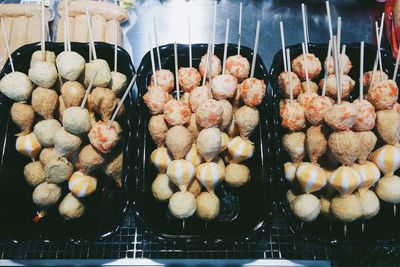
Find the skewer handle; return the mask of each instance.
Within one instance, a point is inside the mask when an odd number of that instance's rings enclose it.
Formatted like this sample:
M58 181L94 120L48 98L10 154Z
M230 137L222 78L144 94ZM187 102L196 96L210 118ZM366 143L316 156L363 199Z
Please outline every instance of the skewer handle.
M230 23L230 19L227 19L226 22L226 28L225 39L224 50L222 70L222 74L225 74L226 68L227 51L228 44L229 32Z
M259 38L260 26L260 21L257 21L256 32L254 48L252 63L251 69L251 73L250 78L253 78L254 76L255 67L257 55L258 47Z
M360 74L359 81L359 99L362 100L363 100L363 82L364 64L364 42L363 40L360 44L360 71L359 76Z
M292 86L291 71L290 53L290 48L286 49L286 55L288 66L288 73L289 87L290 103L293 104L293 90Z
M283 23L284 22L280 21L280 30L281 40L282 52L284 67L284 71L287 72L287 65L285 51L285 47L284 30Z
M157 21L155 17L153 17L153 22L154 30L155 40L157 56L159 70L163 69L162 68L161 65L161 61L159 47L158 38Z
M152 39L150 34L149 37L149 41L150 53L151 63L153 75L154 85L156 86L158 85L156 73L155 66L154 57L153 48L153 44Z
M13 61L11 55L9 44L6 31L3 17L1 17L1 21L2 27L3 36L8 57L9 58L12 71L13 72L15 72Z
M46 62L45 45L45 30L46 32L45 25L44 7L44 0L42 0L41 7L41 55L43 63L45 60Z
M99 71L95 72L91 80L90 81L89 85L85 93L85 95L80 107L83 108L84 108L85 105L91 90L93 86L94 81L98 73L98 72Z
M237 54L240 55L241 41L241 33L242 17L242 9L243 5L241 1L240 3L239 14L239 20L238 37L238 47Z
M174 42L174 51L175 67L175 81L176 87L177 99L179 102L180 98L180 92L179 83L178 66L178 62L177 45L175 40Z

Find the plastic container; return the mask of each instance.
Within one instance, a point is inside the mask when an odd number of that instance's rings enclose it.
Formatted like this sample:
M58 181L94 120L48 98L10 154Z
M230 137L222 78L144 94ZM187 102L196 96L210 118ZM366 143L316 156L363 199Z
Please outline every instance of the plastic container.
M125 102L126 114L119 121L124 130L123 132L122 145L124 154L122 187L118 187L112 179L105 176L100 169L96 171L92 175L98 178L98 186L96 192L84 200L86 204L86 213L81 219L66 221L58 214L57 205L49 210L39 223L35 223L31 220L36 214L37 208L32 199L33 188L26 183L23 174L23 168L25 164L29 163L29 159L18 153L15 148L16 134L20 131L12 121L10 115L11 101L1 94L0 99L0 124L0 144L2 149L0 156L0 210L2 214L0 222L1 236L17 241L22 241L31 239L52 240L57 239L79 241L102 238L115 232L118 228L128 204L127 191L127 178L132 175L132 150L134 146L134 139L130 138L133 119L132 104L134 96L127 98ZM12 54L15 69L24 73L28 72L31 56L34 51L40 50L40 42L21 47ZM118 48L118 70L126 75L129 82L135 71L129 56L124 49ZM104 43L95 43L98 58L105 59L113 68L114 47ZM85 44L71 43L72 51L76 51L88 60L89 45ZM62 43L46 43L46 50L52 51L58 54L64 50ZM8 61L0 77L12 71ZM60 202L68 191L68 184L62 183L63 193Z
M280 51L274 55L273 63L270 70L270 83L273 91L273 95L275 134L275 138L278 145L276 151L276 157L278 161L276 178L280 188L280 207L289 220L292 231L307 240L320 241L334 243L355 243L360 244L364 242L387 242L400 240L400 230L398 226L400 223L400 215L394 216L393 211L393 205L380 201L381 207L379 214L371 219L363 221L360 219L348 224L345 232L345 225L341 222L327 220L324 216L320 214L316 221L309 223L302 222L293 215L286 199L286 193L290 186L286 180L283 173L283 167L284 163L290 161L289 155L282 147L281 141L282 136L288 131L281 126L281 119L279 115L279 102L282 98L282 94L278 90L277 77L284 69L283 65L282 52ZM346 53L351 61L353 66L349 74L356 83L350 97L351 101L355 99L359 96L359 87L360 43L347 44ZM375 46L365 44L364 73L368 71L372 70L377 48ZM391 79L395 64L394 60L386 50L381 50L383 69ZM320 60L323 66L325 61L327 50L327 44L309 44L309 52L315 54ZM290 47L291 57L292 60L302 53L301 43ZM323 78L323 70L315 82ZM399 83L399 75L396 82Z
M252 158L244 162L250 169L251 179L247 185L237 189L231 188L222 182L216 189L216 193L220 199L221 203L220 213L214 221L206 222L199 219L195 215L185 220L184 226L182 221L174 218L168 211L168 203L160 203L152 196L151 185L157 174L156 170L149 160L151 152L157 147L152 140L147 127L150 115L142 99L147 90L152 72L151 68L150 53L148 52L144 57L138 70L138 78L137 83L139 94L137 106L139 117L137 128L138 132L138 159L136 183L136 195L133 201L135 214L138 225L150 238L170 242L178 242L194 244L201 244L208 243L212 244L234 242L254 237L262 230L264 225L269 228L270 224L272 205L269 183L272 165L267 158L271 150L270 146L272 142L270 130L271 128L267 121L268 107L266 100L270 98L270 90L262 104L258 107L260 111L260 125L255 131L251 138L255 145L256 149ZM173 45L171 44L160 47L163 68L168 69L174 72L174 58ZM196 44L192 46L193 52L193 66L198 67L202 55L206 54L207 44ZM267 85L268 71L258 55L256 64L255 77L263 80ZM178 45L179 66L189 66L188 59L189 51L187 45ZM251 62L253 51L243 46L240 53ZM223 45L215 45L215 53L221 60L223 55ZM228 56L236 54L237 45L228 44Z

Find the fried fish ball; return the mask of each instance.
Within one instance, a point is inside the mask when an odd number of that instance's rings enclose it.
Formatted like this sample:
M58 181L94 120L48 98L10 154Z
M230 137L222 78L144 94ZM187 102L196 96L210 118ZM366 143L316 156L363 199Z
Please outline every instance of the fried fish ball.
M200 105L196 112L196 119L200 126L204 128L208 128L216 126L219 124L222 118L223 109L221 105L217 100L212 99L208 99L204 101L200 104Z
M189 101L190 107L192 111L192 112L196 112L201 103L206 100L212 98L212 94L210 89L207 85L205 86L200 86L193 89L190 94Z
M288 75L289 75L287 71L279 74L278 79L278 85L280 90L283 94L285 98L289 98L290 96L290 92ZM297 75L293 72L291 72L291 76L292 92L293 98L297 97L301 91L301 82Z
M81 150L79 154L79 160L81 167L81 171L87 174L89 174L98 168L104 163L106 159L104 155L100 153L90 144L89 144L84 147Z
M58 104L58 97L57 93L53 90L40 87L38 87L34 91L33 90L31 104L32 102L32 108L41 116L46 119L52 119L53 115L57 108Z
M233 108L230 102L226 100L219 100L219 102L223 110L221 120L219 126L220 130L222 131L226 129L230 125L232 120Z
M96 77L93 83L93 87L106 87L110 84L111 80L111 71L107 61L106 61L102 59L95 59L85 64L85 68L84 83L87 87L88 86L94 75L97 71L97 73Z
M161 70L156 70L155 75L156 75L157 85L161 87L166 93L169 93L173 91L174 89L174 75L170 70L164 69L159 69ZM151 77L151 79L150 86L154 86L154 73Z
M360 201L358 197L353 194L345 198L343 197L336 197L332 199L330 209L332 216L342 222L347 223L354 221L363 216L363 209Z
M148 124L148 128L151 136L154 142L159 147L164 145L168 128L168 127L165 121L163 113L159 115L156 115L151 117Z
M51 160L56 159L58 159L58 154L55 149L56 148L53 147L49 148L44 148L41 152L39 156L39 158L40 162L43 167L48 164Z
M197 122L196 118L196 114L194 113L192 113L187 128L191 133L194 141L196 140L198 136L200 131L203 129Z
M86 133L90 130L91 126L91 122L89 112L86 108L76 107L70 107L65 110L63 117L62 123L66 131L67 131L73 134L79 135L85 133Z
M367 131L372 130L375 126L376 115L374 106L368 101L363 99L363 100L356 99L353 103L358 109L358 113L356 121L353 127L355 131Z
M351 103L347 102L341 102L341 104L335 104L330 108L326 114L324 119L325 121L332 129L337 130L348 130L352 128L356 121L358 113L358 109L357 106Z
M31 81L35 84L41 87L45 88L49 88L53 86L58 78L58 74L56 68L54 64L49 62L37 61L30 68L28 72L28 75Z
M18 135L24 135L30 133L32 130L33 123L34 121L35 113L33 109L30 105L16 102L17 103L13 103L10 113L13 121L21 130L21 133Z
M347 99L349 95L352 91L354 87L355 83L355 81L350 77L346 75L342 75L342 84L341 99ZM334 99L337 99L336 79L336 75L329 75L327 79L326 91L326 95ZM322 89L324 85L324 79L321 79L319 84Z
M112 71L111 74L111 78L110 89L114 92L116 96L118 96L122 94L126 84L127 78L125 74L116 71Z
M66 158L62 157L62 158L50 160L45 166L44 169L46 176L46 178L47 182L57 184L67 181L71 176L73 172L73 167L72 163L67 160Z
M175 99L171 99L165 104L164 111L164 118L168 125L172 126L179 125L183 125L189 122L191 113L189 106L185 103L181 101L179 101Z
M384 72L380 70L376 70L374 74L374 76L373 83L374 83L381 80L381 72L382 74L382 80L386 80L388 79L388 75ZM369 72L364 73L363 78L363 83L364 87L369 87L371 82L372 71L367 71Z
M216 100L230 99L231 98L235 95L238 85L237 79L233 76L229 74L222 74L215 77L211 80L211 88L213 96Z
M173 127L168 130L166 137L166 146L171 154L173 155L174 159L183 159L184 157L190 149L192 144L192 136L190 132L187 128L178 125Z
M171 98L172 97L159 86L149 86L148 89L147 93L143 96L143 100L152 115L156 115L162 113L166 104Z
M42 61L42 54L41 50L38 50L33 53L31 57L30 66L37 62ZM45 51L45 61L50 63L55 64L56 62L56 56L54 52L52 51Z
M111 177L116 181L118 185L122 186L122 173L123 159L123 155L122 151L116 151L114 150L103 165L102 168L103 172L107 175Z
M305 143L306 150L311 162L316 165L318 160L322 155L324 155L327 150L329 131L328 133L328 128L324 125L321 125L317 126L312 126L307 129Z
M207 192L203 192L198 196L197 197L196 202L197 206L196 211L197 216L203 220L209 221L214 219L218 216L220 208L220 201L218 197L213 193Z
M58 208L58 210L60 214L64 219L68 220L72 220L80 218L85 214L85 210L86 210L85 206L83 202L77 198L70 192L64 198L61 202Z
M357 160L358 164L364 164L375 147L377 140L377 138L375 134L371 131L364 131L362 132L356 132L357 135L360 141L360 154Z
M226 183L227 184L233 187L240 187L244 185L249 182L250 178L250 172L249 168L245 165L243 164L234 163L230 163L225 169L225 177L224 179Z
M215 55L212 55L211 58L211 67L209 63L208 65L207 76L208 79L213 78L221 74L221 62L219 58ZM206 54L202 56L201 61L199 65L199 70L201 75L204 76L206 71L205 68L208 58L207 54Z
M33 202L42 209L46 209L56 204L61 196L62 192L61 188L58 185L49 183L47 182L43 182L34 189L32 196Z
M32 162L25 165L23 173L26 181L28 184L35 187L44 182L46 179L45 173L43 168L40 162L36 161L37 162Z
M242 82L244 79L248 78L250 70L250 64L248 60L244 57L238 54L238 55L229 56L226 60L226 71L235 77L238 81L238 82Z
M338 161L344 165L350 166L356 161L359 156L361 152L361 143L359 138L355 132L349 130L345 131L336 131L332 133L329 137L328 142L329 148L332 153Z
M36 124L34 128L34 132L37 137L38 140L43 147L50 147L54 145L54 143L53 138L56 132L62 127L60 123L57 120L53 119L47 119L49 120L44 120L40 121Z
M284 104L280 111L280 115L282 119L282 126L292 131L297 131L303 128L305 124L305 115L303 107L297 102L293 102L293 103L289 102L289 103Z
M67 80L75 81L79 79L85 68L85 60L81 55L76 52L72 51L62 51L56 58L56 64L59 75L63 78Z
M64 103L66 107L79 106L80 106L85 95L85 89L82 84L76 81L66 81L61 88L61 95L63 99Z
M58 117L59 121L62 121L63 115L64 112L66 108L65 105L64 101L61 95L60 95L58 99L59 99L58 112Z
M376 128L381 138L387 143L391 145L397 145L399 144L400 132L400 115L397 111L391 110L383 110L377 112Z
M400 203L400 177L393 175L394 176L384 177L380 179L379 179L375 188L375 191L379 198L384 201L392 204L396 204Z
M176 190L175 186L166 174L158 174L156 178L153 182L151 187L154 198L160 201L165 201L169 200Z
M1 92L10 99L18 102L27 101L30 97L32 92L33 86L28 76L21 72L15 71L4 76L0 81L0 92Z
M82 142L81 139L77 136L69 133L63 128L59 128L55 133L53 137L53 140L55 148L58 154L63 155L67 155L77 150L80 146Z
M307 222L311 222L315 220L318 216L321 210L321 205L320 201L317 197L312 194L304 194L297 196L290 204L291 209L296 217L297 217L301 220Z
M235 122L239 128L240 136L245 139L249 139L250 136L258 125L259 123L259 111L255 108L253 108L245 105L241 107L234 113L234 118Z
M195 87L199 86L199 85L201 81L201 76L199 72L196 68L191 67L193 68L186 67L188 68L181 67L178 72L179 74L179 84L182 89L186 92L191 92Z
M198 137L197 139L197 143L198 153L203 157L206 162L209 162L213 160L219 153L221 146L221 134L218 128L208 128L204 129L200 132Z
M347 75L350 71L353 66L352 67L352 63L349 58L346 54L340 54L340 58L343 70L342 70L344 75ZM328 63L328 74L335 74L335 64L332 56L330 55L327 63L325 59L325 64Z
M103 121L98 121L95 125L94 124L88 134L90 143L100 152L106 154L110 152L117 144L121 138L122 129L118 122L114 121L109 128L107 123Z
M168 206L169 210L173 216L179 219L183 219L187 218L191 216L195 213L196 209L196 200L193 194L187 191L185 192L180 191L175 193L170 197Z
M306 57L308 70L308 76L310 80L311 80L317 77L320 73L322 69L320 60L313 54L312 53L308 53ZM297 74L301 81L302 80L306 80L306 74L304 62L304 55L302 54L292 60L292 66L293 72Z
M332 106L332 103L330 98L325 96L317 96L313 98L312 98L305 109L305 114L307 121L311 123L313 125L317 125L323 123L325 118L326 114Z
M302 162L304 158L305 154L305 141L306 135L302 132L292 132L294 133L289 133L284 135L282 139L282 143L284 148L288 153L291 158L291 159L294 164L298 164Z
M368 90L367 98L370 103L374 106L376 110L388 110L392 109L398 98L399 92L397 85L393 80L384 80L380 81L374 82L373 86Z
M311 92L303 92L305 93L301 93L298 95L297 102L306 109L308 108L308 106L313 99L319 96L315 93Z
M312 81L309 81L310 91L310 92L314 93L318 93L319 85ZM301 93L304 93L308 91L307 82L305 81L304 80L301 84Z
M90 104L94 111L99 114L102 120L106 122L111 119L111 117L115 109L117 104L116 97L113 91L107 88L97 87L93 89L93 90L90 94Z
M262 101L265 95L266 91L266 86L264 82L264 80L260 80L255 78L249 78L245 80L244 80L240 86L240 94L245 104L249 106L254 107L260 104Z
M365 219L369 219L375 216L379 213L380 208L380 204L379 200L377 196L373 191L369 190L362 194L357 194L357 196L358 196L363 209L363 218Z

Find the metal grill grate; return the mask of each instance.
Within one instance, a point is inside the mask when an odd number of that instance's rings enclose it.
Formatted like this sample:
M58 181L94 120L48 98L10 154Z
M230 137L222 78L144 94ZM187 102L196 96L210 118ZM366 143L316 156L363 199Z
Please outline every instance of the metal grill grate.
M202 259L213 258L228 259L232 258L241 259L251 258L266 259L279 259L283 258L294 259L317 259L324 260L329 258L329 254L328 249L320 244L314 244L298 240L293 234L283 216L278 214L273 221L273 226L270 232L265 228L259 241L255 242L240 243L229 246L215 248L211 245L205 245L197 248L183 246L173 245L152 241L143 237L136 227L133 217L132 211L128 211L124 218L121 228L115 235L98 242L76 244L69 242L52 242L32 241L25 243L15 243L7 241L0 241L0 259L125 259L140 258L163 259L176 259L197 258Z

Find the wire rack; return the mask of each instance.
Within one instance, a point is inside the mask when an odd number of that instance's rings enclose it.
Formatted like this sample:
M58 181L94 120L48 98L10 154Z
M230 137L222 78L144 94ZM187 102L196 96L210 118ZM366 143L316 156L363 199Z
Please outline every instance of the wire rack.
M86 242L77 244L66 241L59 241L45 242L37 240L33 240L25 243L16 243L9 241L0 241L0 259L120 259L150 258L151 259L208 259L212 258L225 259L280 259L284 258L291 259L306 259L325 260L330 258L329 249L321 244L315 243L311 243L300 240L292 233L283 215L279 214L274 218L272 229L264 229L261 234L263 235L258 241L254 242L237 243L223 248L217 248L210 244L194 248L181 245L160 243L145 238L136 226L133 216L132 211L128 209L120 228L116 234L101 241L95 242Z

